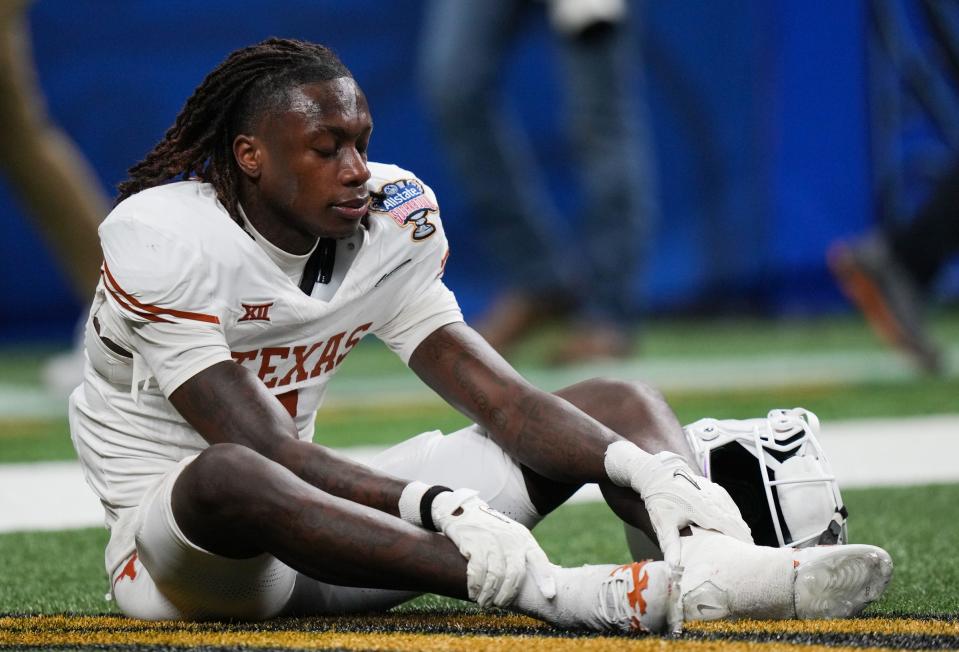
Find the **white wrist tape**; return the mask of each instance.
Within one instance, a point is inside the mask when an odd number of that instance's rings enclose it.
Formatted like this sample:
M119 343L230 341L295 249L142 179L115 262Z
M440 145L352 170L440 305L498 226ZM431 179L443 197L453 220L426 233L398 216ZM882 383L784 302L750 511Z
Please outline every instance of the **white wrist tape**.
M401 494L399 502L399 512L402 519L419 527L423 526L420 509L421 501L426 492L430 489L431 485L418 481L413 481L406 486Z
M622 440L610 444L605 451L604 460L604 467L609 478L615 485L623 487L631 487L631 480L637 468L653 457L630 441Z

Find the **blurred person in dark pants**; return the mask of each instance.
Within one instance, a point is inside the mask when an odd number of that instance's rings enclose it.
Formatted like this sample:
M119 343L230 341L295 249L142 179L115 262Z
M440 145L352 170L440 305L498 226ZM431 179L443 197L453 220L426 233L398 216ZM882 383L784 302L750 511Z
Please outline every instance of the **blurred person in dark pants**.
M863 313L873 330L884 340L905 353L925 372L940 373L944 366L943 354L929 332L924 316L934 284L946 265L959 251L959 161L939 182L928 200L913 220L904 225L877 229L854 243L836 243L829 252L829 263L844 292Z
M480 2L430 1L425 33L430 35L421 57L422 78L449 154L472 203L488 248L506 277L507 289L496 299L477 327L501 353L507 353L523 336L551 319L568 319L572 325L567 339L553 355L553 362L564 363L628 355L632 348L631 328L637 315L633 291L642 257L643 232L657 212L649 138L639 117L643 108L635 91L641 80L628 9L624 0L552 0L545 3L561 54L568 113L567 130L583 193L583 213L575 222L575 241L570 242L554 227L560 221L524 132L499 100L500 81L508 48L518 36L524 14L542 4L528 0L484 0Z

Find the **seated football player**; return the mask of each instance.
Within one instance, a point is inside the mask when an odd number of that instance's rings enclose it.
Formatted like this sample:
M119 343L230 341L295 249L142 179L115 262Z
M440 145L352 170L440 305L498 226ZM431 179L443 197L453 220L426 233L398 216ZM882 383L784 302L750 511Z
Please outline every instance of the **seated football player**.
M324 46L275 38L233 53L198 86L165 136L121 185L118 203L99 229L105 262L87 326L85 379L70 400L71 433L88 481L104 505L111 534L104 558L116 603L124 614L142 619L261 619L283 614L325 614L384 609L425 591L511 609L560 626L616 631L677 629L693 603L721 606L726 616L848 617L879 595L892 572L888 554L870 545L799 550L756 547L734 502L723 488L692 470L693 454L668 404L650 387L595 379L550 395L529 384L464 323L455 299L441 279L448 249L434 192L410 171L366 160L373 124L365 97L345 66ZM312 440L316 415L329 380L362 337L373 334L441 396L476 423L454 434L423 433L387 451L370 467L351 462ZM550 564L528 529L588 482L598 482L615 513L659 541L665 560L567 569Z

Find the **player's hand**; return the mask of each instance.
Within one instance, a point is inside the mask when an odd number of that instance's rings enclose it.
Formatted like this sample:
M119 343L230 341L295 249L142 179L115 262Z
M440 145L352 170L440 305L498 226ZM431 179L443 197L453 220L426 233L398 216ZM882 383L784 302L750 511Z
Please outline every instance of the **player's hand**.
M717 531L745 542L752 543L750 531L735 503L723 487L694 472L680 455L667 452L650 455L635 447L637 455L624 446L617 453L627 453L607 468L614 483L631 486L643 499L665 560L674 566L680 566L680 530L693 524L703 528Z
M750 529L741 516L739 509L724 488L702 476L696 475L680 455L663 452L655 455L644 464L637 468L631 485L643 498L666 561L676 566L680 565L680 537L679 530L693 524L706 529L714 530L752 544Z
M555 598L556 588L550 562L528 529L490 507L478 497L477 492L467 489L441 493L433 501L431 511L434 523L456 546L468 561L467 584L469 597L483 607L492 605L503 607L510 605L516 597L524 579L528 574L546 599Z

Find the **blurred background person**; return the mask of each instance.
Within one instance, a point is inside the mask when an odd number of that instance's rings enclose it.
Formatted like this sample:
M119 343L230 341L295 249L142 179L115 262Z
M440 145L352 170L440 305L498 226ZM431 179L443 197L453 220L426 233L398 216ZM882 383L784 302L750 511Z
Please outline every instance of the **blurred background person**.
M939 286L948 284L948 269L959 251L959 29L959 4L952 2L929 2L912 4L896 0L871 0L868 5L871 33L868 50L870 71L873 183L877 204L872 226L860 238L839 240L829 248L828 263L843 291L882 340L904 353L920 370L933 374L943 373L948 362L947 353L933 335L928 322L928 308Z
M639 51L633 46L634 22L625 0L485 0L477 2L432 0L427 5L420 68L428 102L436 118L442 140L467 195L477 227L504 282L499 294L475 324L488 341L504 355L530 331L553 319L568 320L570 327L565 342L550 356L556 364L629 355L637 311L634 288L644 261L645 230L655 221L657 206L650 138L641 116ZM581 208L568 236L526 135L502 96L503 72L509 65L509 51L528 24L529 13L546 8L560 55L567 113L565 123L570 155L582 188Z
M902 225L876 229L854 243L838 242L829 253L830 266L845 293L858 308L878 336L907 355L923 370L930 373L941 373L944 363L943 352L929 331L926 315L934 284L950 261L959 253L959 163L940 180L931 197L912 221Z
M0 5L0 122L4 134L0 141L0 168L26 209L24 214L29 217L52 249L78 300L88 304L98 282L101 254L96 227L108 211L109 201L102 192L95 173L82 154L70 139L49 117L36 77L31 50L26 11L29 2L25 0L4 0ZM46 384L56 394L65 397L81 379L83 360L82 350L78 345L72 352L49 359L44 373Z

